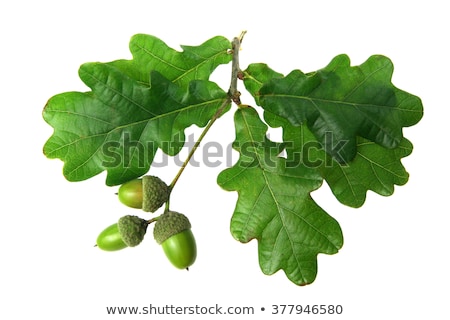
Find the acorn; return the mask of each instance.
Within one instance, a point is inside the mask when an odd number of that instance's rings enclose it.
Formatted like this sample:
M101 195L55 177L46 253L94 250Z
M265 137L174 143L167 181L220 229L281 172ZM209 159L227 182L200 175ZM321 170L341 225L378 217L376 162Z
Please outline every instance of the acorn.
M148 225L147 221L136 216L129 216L129 215L120 218L118 222L111 225L102 231L97 238L96 246L105 251L117 251L129 247L134 247L141 243L146 233Z
M154 212L161 207L164 203L168 201L170 190L166 183L158 177L148 175L141 178L129 181L121 185L118 191L119 200L124 204L130 207L141 209L146 212Z
M165 254L168 259L176 268L183 269L187 269L195 262L197 254L197 249L195 239L191 230L191 225L189 219L183 214L173 211L168 211L159 217L155 224L153 232L154 237L157 243L161 245Z

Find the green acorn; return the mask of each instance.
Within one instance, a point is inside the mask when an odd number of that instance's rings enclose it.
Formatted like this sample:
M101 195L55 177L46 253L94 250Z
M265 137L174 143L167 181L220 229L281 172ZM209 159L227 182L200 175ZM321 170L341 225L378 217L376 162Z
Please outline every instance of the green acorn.
M127 215L120 218L118 222L118 229L124 243L129 247L134 247L141 243L146 233L148 225L147 221L136 216Z
M129 247L137 246L144 238L148 225L147 221L136 216L126 215L128 216L121 217L118 222L111 225L102 231L97 238L96 246L105 251L117 251Z
M141 179L135 179L125 183L119 188L118 193L119 200L124 204L130 207L142 209L143 211L150 212L154 212L161 207L164 203L168 201L170 190L166 183L159 178L159 177L147 175L142 177Z
M174 266L180 269L186 269L194 263L197 255L197 251L195 239L191 230L191 225L188 218L184 215L180 213L172 211L168 211L159 217L155 224L153 232L154 237L158 244L161 244L166 256Z

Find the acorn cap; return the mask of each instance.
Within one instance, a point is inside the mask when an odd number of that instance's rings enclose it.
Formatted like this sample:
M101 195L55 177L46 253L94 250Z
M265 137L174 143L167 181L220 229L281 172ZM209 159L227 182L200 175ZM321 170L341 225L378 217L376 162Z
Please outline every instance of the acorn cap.
M168 211L159 217L155 224L153 232L154 237L157 243L161 244L170 237L183 231L192 228L189 219L184 215L180 213L172 211Z
M136 246L141 243L146 233L148 225L147 221L136 216L127 215L120 218L117 224L118 225L118 229L123 241L128 247L132 247Z
M143 197L142 200L142 210L146 212L154 212L162 206L168 200L169 194L169 188L166 183L159 178L155 176L148 175L143 177L142 178Z

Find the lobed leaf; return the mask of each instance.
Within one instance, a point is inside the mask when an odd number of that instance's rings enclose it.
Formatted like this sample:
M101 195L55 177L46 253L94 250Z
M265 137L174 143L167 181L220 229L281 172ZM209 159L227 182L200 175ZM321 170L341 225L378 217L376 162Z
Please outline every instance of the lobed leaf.
M270 127L283 127L283 140L285 144L288 162L289 166L303 165L311 168L315 168L327 182L335 196L342 203L354 207L362 206L366 198L367 191L371 190L381 195L388 196L394 192L394 185L402 185L407 182L409 176L402 164L401 159L409 155L412 151L412 145L406 138L402 138L397 147L389 149L359 136L355 137L356 154L352 161L341 163L327 153L324 144L311 131L306 124L300 125L294 125L287 119L265 110L265 119ZM244 73L244 83L246 87L258 102L259 97L258 93L265 83L269 82L273 79L282 79L282 75L272 70L266 64L252 64ZM324 135L325 144L337 150L341 150L342 142L334 140L333 132L329 132ZM398 90L399 95L404 94ZM415 121L413 116L410 121Z
M44 146L44 154L49 158L58 158L64 161L63 173L69 181L82 181L107 170L106 184L117 185L145 174L149 169L158 148L170 155L178 154L184 144L184 129L194 124L202 128L227 100L227 94L214 83L200 80L190 82L189 87L185 90L174 84L156 71L151 72L149 85L140 83L126 75L110 64L90 63L81 66L79 74L84 83L91 88L93 92L67 92L52 97L44 108L43 117L55 130Z
M282 268L290 280L300 286L313 282L317 273L317 257L318 253L334 254L340 249L343 243L342 233L338 223L313 201L309 193L321 186L322 180L317 171L303 166L287 167L285 158L277 157L283 146L268 140L266 136L267 126L262 122L254 109L244 108L237 111L235 115L236 137L233 147L240 152L240 158L234 166L221 172L218 177L218 184L227 191L238 191L239 196L231 223L231 233L239 241L245 243L253 239L258 239L258 246L260 267L265 274L273 274Z

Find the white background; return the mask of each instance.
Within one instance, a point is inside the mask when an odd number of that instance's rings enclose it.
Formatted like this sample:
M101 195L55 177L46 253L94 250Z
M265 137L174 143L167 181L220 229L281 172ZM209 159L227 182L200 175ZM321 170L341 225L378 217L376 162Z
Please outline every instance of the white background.
M280 318L271 314L273 304L341 304L345 314L326 318L355 319L410 318L449 319L449 261L448 157L449 81L448 10L445 1L220 1L3 1L0 6L1 152L2 179L0 237L0 319L110 319L106 306L213 306L252 306L257 314L235 318ZM61 174L62 162L43 157L42 146L53 131L41 118L42 109L49 97L61 92L87 89L77 76L78 66L87 61L107 61L131 57L127 47L130 37L137 33L153 34L178 50L180 44L197 45L214 36L222 35L230 39L248 29L241 53L241 68L253 62L264 62L280 72L287 73L297 67L306 73L324 67L336 54L347 53L356 66L373 54L383 54L391 58L395 66L393 82L397 87L422 97L426 115L418 125L404 130L404 135L414 143L414 153L403 161L410 175L408 184L397 188L393 196L383 197L370 193L363 208L352 209L339 204L325 186L313 194L317 202L341 223L345 241L343 249L334 256L319 255L319 271L315 283L300 288L288 281L282 271L268 277L259 270L256 241L240 245L229 234L229 223L237 195L220 189L216 183L216 176L225 166L214 168L187 168L173 194L172 208L189 214L198 243L199 257L189 272L173 269L151 236L139 247L114 253L103 252L93 247L98 233L123 215L137 212L121 205L115 198L116 189L104 186L104 173L86 182L68 183ZM234 138L231 112L213 127L204 141L219 141L226 147ZM213 78L227 90L229 81L229 65L218 69ZM178 168L172 166L149 171L170 182ZM143 319L157 316L136 315L117 318ZM187 317L177 315L161 317L165 319ZM299 315L283 315L287 319L296 319ZM244 102L252 104L252 99L244 95ZM310 315L303 318L320 319L324 317ZM195 127L186 132L199 133ZM229 315L216 318L234 318Z

